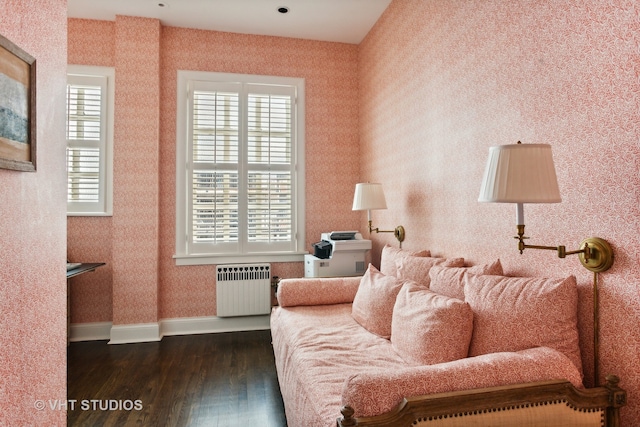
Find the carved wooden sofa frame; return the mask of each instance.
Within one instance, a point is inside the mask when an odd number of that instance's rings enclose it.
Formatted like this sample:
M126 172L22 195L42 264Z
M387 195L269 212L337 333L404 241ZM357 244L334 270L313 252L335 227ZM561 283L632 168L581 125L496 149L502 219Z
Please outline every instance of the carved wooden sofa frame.
M570 382L558 380L435 394L425 396L405 398L394 410L378 416L363 418L353 418L354 410L347 405L341 409L342 416L337 421L337 427L376 427L407 426L442 427L483 426L500 427L515 426L524 427L577 426L620 427L619 408L626 404L626 392L618 386L619 378L613 375L609 375L604 386L587 389L577 389Z

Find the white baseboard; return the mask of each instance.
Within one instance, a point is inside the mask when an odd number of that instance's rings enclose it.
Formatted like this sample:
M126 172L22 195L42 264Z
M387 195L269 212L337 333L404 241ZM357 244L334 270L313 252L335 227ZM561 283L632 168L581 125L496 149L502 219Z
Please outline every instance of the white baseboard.
M158 323L114 325L110 322L82 323L70 324L70 342L105 340L109 340L109 344L121 344L160 341L163 336L185 335L215 333L261 330L270 330L270 315L260 315L258 316L224 317L209 316L205 317L177 318L161 319Z
M89 341L106 340L110 339L111 330L112 326L112 322L96 322L92 323L88 323L70 324L70 335L69 340L72 342Z
M261 330L266 330L270 329L270 315L258 315L260 316L220 317L213 316L207 317L181 318L162 319L160 322L160 330L163 336L214 333L242 331Z
M111 329L111 338L108 344L121 344L147 342L161 341L159 325L156 321L155 323L135 324L117 325L113 325Z

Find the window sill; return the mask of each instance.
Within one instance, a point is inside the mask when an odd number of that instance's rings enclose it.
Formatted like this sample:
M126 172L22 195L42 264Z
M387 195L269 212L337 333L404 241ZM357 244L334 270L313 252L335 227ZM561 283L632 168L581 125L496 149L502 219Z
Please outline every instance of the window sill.
M304 262L304 255L309 252L301 252L297 253L265 254L232 255L210 254L188 255L173 255L177 266L200 265L220 264L243 263L274 262Z

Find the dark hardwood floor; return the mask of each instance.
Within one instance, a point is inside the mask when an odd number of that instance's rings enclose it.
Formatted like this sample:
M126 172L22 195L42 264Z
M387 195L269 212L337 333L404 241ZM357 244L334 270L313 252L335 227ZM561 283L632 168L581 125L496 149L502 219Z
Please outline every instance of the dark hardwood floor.
M218 426L223 427L246 426L277 427L287 426L275 368L270 331L252 331L214 334L164 337L161 342L117 345L109 345L104 341L71 343L68 349L68 426Z

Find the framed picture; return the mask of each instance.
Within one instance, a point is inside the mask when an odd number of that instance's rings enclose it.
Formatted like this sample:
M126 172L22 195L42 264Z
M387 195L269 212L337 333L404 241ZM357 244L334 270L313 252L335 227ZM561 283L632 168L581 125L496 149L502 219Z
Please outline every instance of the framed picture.
M36 107L36 62L34 58L7 39L0 35L0 168L24 171L36 171L36 166Z

